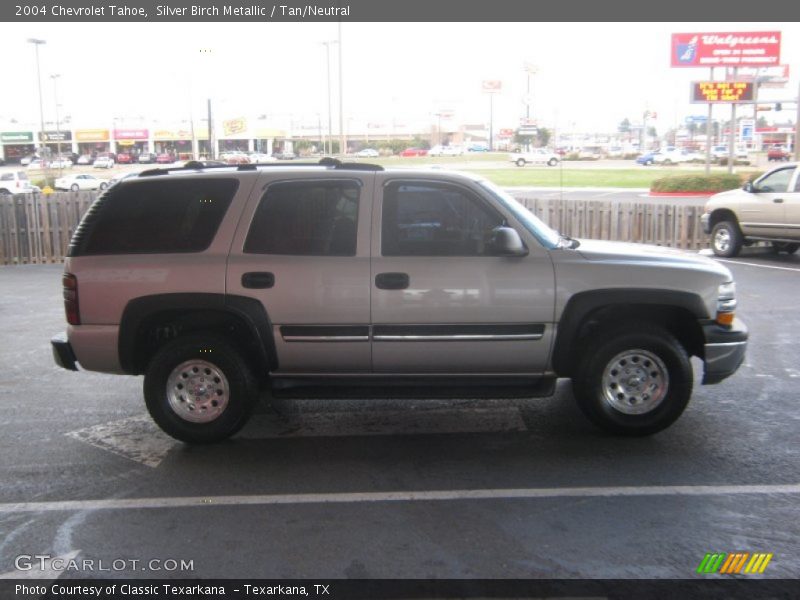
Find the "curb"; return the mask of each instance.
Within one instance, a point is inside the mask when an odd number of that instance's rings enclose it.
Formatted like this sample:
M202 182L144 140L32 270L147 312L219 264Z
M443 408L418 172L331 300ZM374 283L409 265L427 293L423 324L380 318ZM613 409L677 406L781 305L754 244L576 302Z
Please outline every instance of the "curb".
M694 192L654 192L650 191L648 196L657 197L709 197L720 192L704 192L700 191Z

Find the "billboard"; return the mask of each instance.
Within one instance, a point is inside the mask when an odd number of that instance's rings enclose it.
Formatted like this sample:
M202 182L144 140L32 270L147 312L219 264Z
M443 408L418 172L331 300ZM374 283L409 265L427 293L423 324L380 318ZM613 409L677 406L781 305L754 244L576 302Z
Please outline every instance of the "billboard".
M752 66L772 66L780 64L781 31L765 31L760 32L694 33L680 33L672 34L671 51L671 67L723 67Z
M488 93L497 93L501 91L502 87L502 82L499 80L482 80L482 91Z
M736 81L732 82L724 81L704 81L691 83L691 103L743 103L752 102L754 98L754 86L752 82L748 82Z

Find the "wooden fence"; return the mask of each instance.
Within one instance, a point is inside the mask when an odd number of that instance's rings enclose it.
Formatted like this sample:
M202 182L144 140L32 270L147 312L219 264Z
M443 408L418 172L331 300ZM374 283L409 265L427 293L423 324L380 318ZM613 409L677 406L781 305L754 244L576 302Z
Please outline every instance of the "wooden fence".
M562 233L573 237L638 242L687 249L700 249L708 246L708 238L702 231L699 220L703 207L674 204L658 204L642 202L628 203L609 201L588 201L519 199L522 203L545 222ZM0 265L55 263L63 261L71 237L82 216L97 196L94 192L57 193L47 196L38 194L10 196L0 196Z

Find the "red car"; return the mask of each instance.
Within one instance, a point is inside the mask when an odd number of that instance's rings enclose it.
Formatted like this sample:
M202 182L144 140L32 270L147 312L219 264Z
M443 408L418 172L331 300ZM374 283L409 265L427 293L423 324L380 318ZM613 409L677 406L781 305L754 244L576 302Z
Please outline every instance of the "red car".
M117 155L117 164L131 164L134 162L134 158L129 154L123 153L121 153Z
M767 155L768 161L787 161L791 159L791 155L787 148L778 146L769 149Z
M162 153L157 155L155 162L159 164L169 164L175 162L175 159L172 154L168 153Z
M400 157L411 157L426 156L428 152L426 149L420 148L407 148L400 153Z

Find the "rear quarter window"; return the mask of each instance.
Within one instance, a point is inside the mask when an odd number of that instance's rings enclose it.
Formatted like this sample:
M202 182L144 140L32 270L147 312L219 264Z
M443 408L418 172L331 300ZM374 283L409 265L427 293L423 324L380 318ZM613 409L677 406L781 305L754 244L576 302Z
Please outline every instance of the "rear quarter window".
M238 187L237 179L207 178L124 182L110 188L92 205L77 229L70 245L69 256L113 254L174 253L202 252L210 245Z

